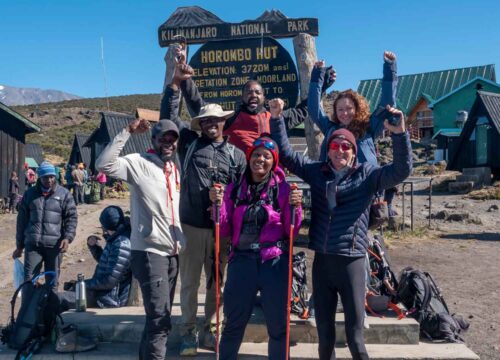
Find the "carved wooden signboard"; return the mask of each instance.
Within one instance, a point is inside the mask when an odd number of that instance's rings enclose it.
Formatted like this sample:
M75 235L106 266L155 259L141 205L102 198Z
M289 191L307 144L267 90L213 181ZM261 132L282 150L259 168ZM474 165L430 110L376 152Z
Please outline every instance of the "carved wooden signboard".
M262 38L260 39L235 40L229 41L211 42L204 45L191 57L190 64L194 70L193 79L197 86L203 99L208 102L220 104L225 110L235 110L241 97L243 85L250 79L258 80L262 84L267 100L277 97L282 98L288 104L295 105L298 97L298 78L295 65L289 53L276 41L270 38Z
M293 37L301 33L306 33L315 36L319 35L318 20L314 18L298 18L294 19L288 18L278 11L266 12L256 20L248 20L241 23L226 23L212 13L206 10L196 6L178 8L166 22L159 27L158 32L159 43L161 47L166 47L177 41L178 36L183 36L188 44L196 44L205 43L209 41L228 40L271 36L274 38L280 38Z

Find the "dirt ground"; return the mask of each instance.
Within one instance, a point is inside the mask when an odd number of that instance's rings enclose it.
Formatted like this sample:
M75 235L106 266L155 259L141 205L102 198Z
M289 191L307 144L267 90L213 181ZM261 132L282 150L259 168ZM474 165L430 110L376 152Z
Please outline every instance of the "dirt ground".
M428 201L428 192L425 188L425 183L416 184L414 202L414 231L398 232L386 232L385 237L395 272L399 272L404 267L411 266L431 273L442 290L451 312L462 314L472 325L465 335L467 345L483 359L498 359L500 350L500 312L498 311L500 290L500 210L487 211L494 205L500 206L500 200L471 200L461 195L451 195L447 193L434 193L432 200L432 215L444 210L449 214L468 214L470 218L462 221L452 221L432 219L431 229L427 229ZM78 272L91 276L95 263L86 249L85 240L89 235L100 232L98 218L100 212L106 205L117 204L128 210L128 200L106 200L96 205L83 205L78 208L79 220L77 236L63 262L61 281L75 279ZM0 215L0 271L4 276L0 277L0 324L7 323L9 315L9 303L12 292L12 261L10 257L15 245L15 216L10 214ZM401 195L395 201L397 211L402 214ZM409 220L409 197L406 196L406 224ZM311 269L312 254L308 259ZM306 236L301 236L300 240L304 241Z

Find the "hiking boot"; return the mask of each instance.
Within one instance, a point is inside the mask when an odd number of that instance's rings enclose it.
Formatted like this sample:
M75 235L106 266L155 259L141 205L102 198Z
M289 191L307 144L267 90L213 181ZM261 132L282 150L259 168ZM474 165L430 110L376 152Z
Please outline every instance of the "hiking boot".
M55 348L57 352L65 353L68 352L81 352L90 350L95 348L97 344L91 340L87 338L78 335L77 326L70 324L59 331L58 337Z
M180 356L196 356L197 354L198 342L198 334L195 332L190 332L188 333L182 337L182 340L179 353Z
M214 350L215 352L216 342L216 336L215 332L207 331L206 331L203 337L202 346L210 350Z

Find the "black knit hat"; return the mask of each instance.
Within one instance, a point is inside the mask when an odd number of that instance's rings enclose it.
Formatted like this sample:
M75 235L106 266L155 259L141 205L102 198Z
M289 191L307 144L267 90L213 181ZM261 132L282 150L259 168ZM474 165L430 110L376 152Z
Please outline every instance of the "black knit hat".
M99 219L102 227L106 230L116 230L120 224L124 223L124 218L125 220L124 214L121 208L117 206L107 206L101 213Z

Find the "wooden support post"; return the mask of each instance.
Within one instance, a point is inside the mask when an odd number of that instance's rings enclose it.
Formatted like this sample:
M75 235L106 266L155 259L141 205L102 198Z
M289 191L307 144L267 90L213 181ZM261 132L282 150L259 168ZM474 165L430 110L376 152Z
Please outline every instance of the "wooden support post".
M302 33L293 38L294 49L300 80L300 93L301 100L307 99L308 94L311 71L317 58L314 36ZM308 150L308 155L310 158L315 160L319 159L320 153L320 146L323 140L323 135L316 125L308 118L305 122L305 133Z

